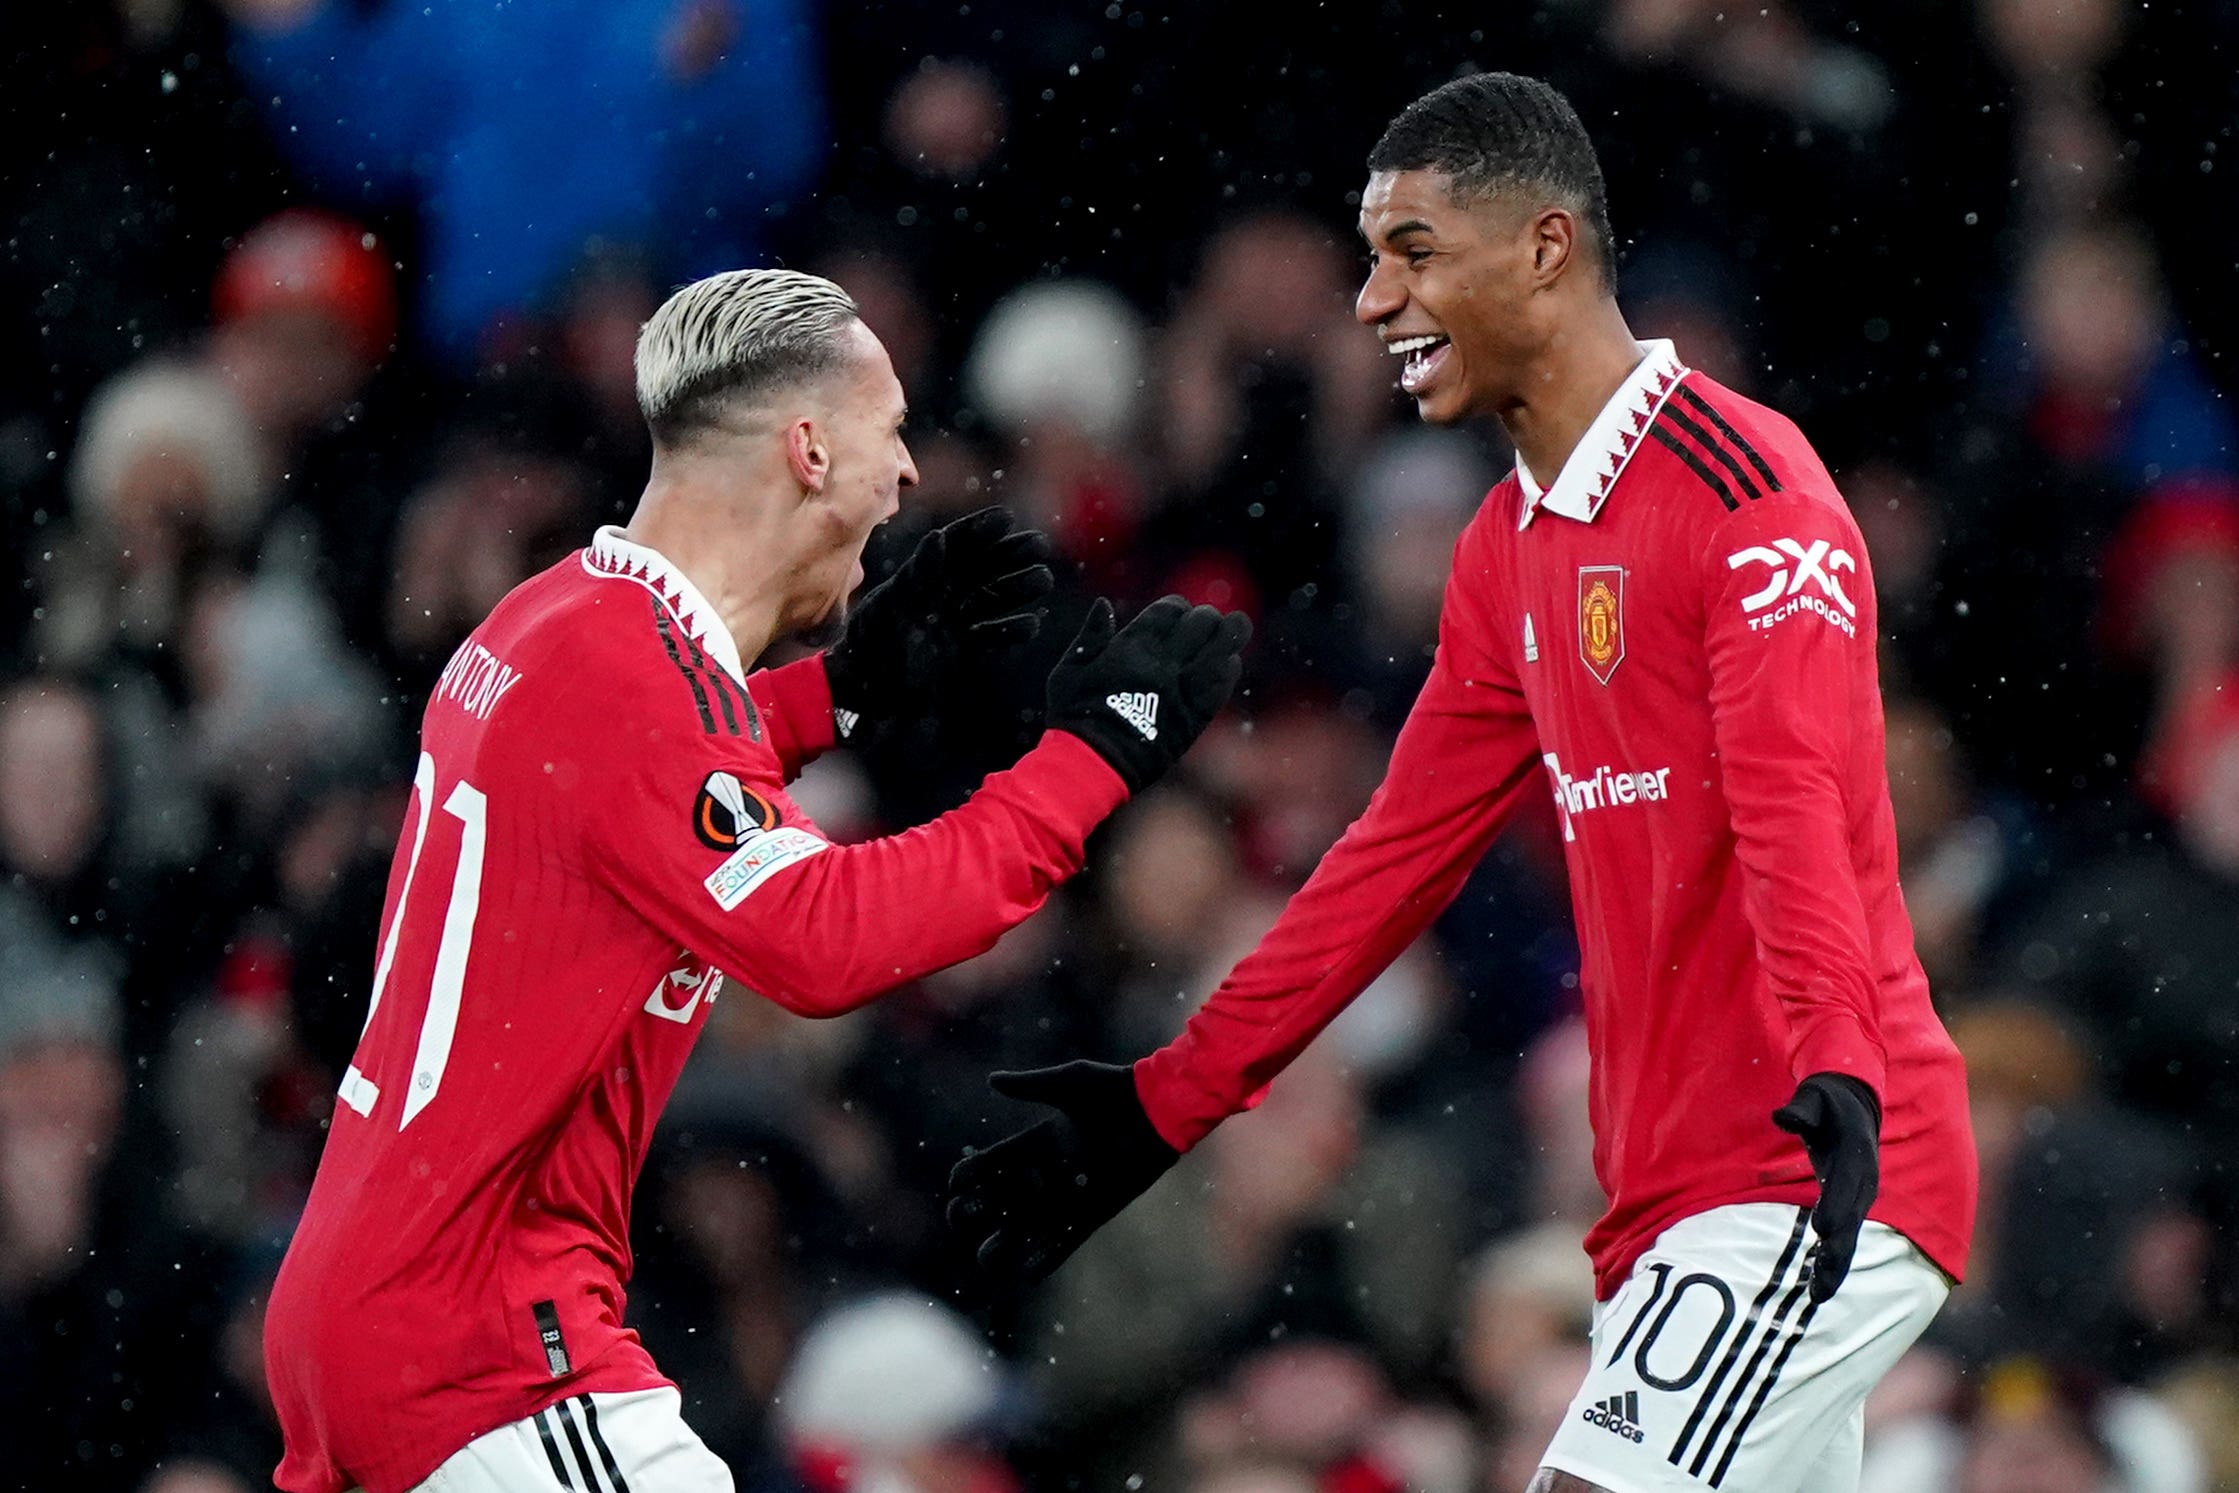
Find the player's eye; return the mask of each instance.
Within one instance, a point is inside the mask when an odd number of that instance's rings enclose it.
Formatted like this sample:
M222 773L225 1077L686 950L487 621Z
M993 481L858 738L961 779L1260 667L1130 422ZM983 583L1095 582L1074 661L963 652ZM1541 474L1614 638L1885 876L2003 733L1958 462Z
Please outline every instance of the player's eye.
M1416 246L1409 248L1406 252L1410 265L1419 265L1431 257L1434 252L1424 247Z

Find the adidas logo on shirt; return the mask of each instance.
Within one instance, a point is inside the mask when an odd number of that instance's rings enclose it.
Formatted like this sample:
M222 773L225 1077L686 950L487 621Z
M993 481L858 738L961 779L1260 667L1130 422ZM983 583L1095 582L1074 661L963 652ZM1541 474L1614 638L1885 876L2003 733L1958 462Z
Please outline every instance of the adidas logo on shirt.
M1608 1430L1637 1444L1645 1440L1639 1421L1638 1391L1628 1391L1588 1407L1582 1414L1582 1419L1589 1424Z
M1159 700L1157 692L1119 692L1108 696L1104 703L1130 724L1147 740L1155 740L1157 735L1156 719Z

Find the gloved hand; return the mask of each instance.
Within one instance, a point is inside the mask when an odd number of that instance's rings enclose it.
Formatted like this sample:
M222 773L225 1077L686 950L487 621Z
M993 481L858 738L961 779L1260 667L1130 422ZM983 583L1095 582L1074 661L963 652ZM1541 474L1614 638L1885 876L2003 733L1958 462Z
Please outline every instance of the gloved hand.
M1241 673L1240 652L1251 634L1250 618L1168 596L1149 605L1115 635L1112 603L1100 598L1048 681L1046 726L1076 734L1105 758L1135 795L1175 764L1226 702Z
M895 573L865 594L850 611L840 640L824 656L839 734L852 737L860 721L890 721L922 714L935 705L948 681L961 666L1032 638L1040 627L1043 600L1055 586L1042 534L1032 529L1013 530L1009 513L992 506L956 520L927 534Z
M1802 1138L1821 1190L1810 1221L1818 1240L1807 1263L1810 1299L1819 1304L1831 1299L1848 1274L1865 1217L1878 1193L1881 1107L1868 1085L1847 1074L1816 1073L1802 1080L1790 1102L1772 1114L1775 1125Z
M973 1246L979 1266L990 1275L1016 1286L1028 1285L1055 1270L1078 1245L1172 1167L1180 1155L1159 1136L1139 1102L1131 1067L1075 1060L1052 1068L992 1074L990 1086L1005 1096L1052 1106L1058 1113L981 1151L969 1153L951 1171L948 1225Z

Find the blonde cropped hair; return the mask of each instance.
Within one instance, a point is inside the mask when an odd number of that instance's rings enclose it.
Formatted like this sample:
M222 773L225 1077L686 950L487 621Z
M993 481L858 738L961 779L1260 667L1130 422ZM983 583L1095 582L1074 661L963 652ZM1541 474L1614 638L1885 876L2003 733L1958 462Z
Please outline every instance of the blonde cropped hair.
M674 445L715 424L727 403L755 401L773 390L828 372L842 361L844 332L860 318L855 302L838 284L820 277L783 268L726 271L683 287L662 304L641 330L635 350L635 387L639 406L658 444Z

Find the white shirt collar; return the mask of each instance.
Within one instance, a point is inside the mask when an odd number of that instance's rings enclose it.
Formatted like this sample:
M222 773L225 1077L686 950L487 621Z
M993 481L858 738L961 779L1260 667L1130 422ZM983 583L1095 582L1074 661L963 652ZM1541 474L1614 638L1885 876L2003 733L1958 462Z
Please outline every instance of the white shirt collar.
M1645 355L1607 402L1562 467L1551 486L1543 489L1518 453L1515 468L1523 498L1518 528L1527 527L1540 507L1582 523L1593 521L1660 409L1688 368L1679 361L1670 340L1645 341Z
M651 591L684 631L743 685L745 674L734 638L712 605L681 571L656 550L629 540L618 525L599 527L590 545L582 552L582 565L590 573L637 581Z

